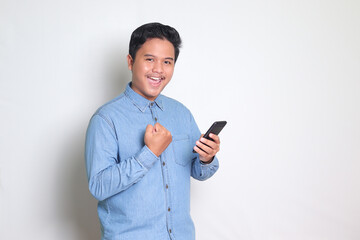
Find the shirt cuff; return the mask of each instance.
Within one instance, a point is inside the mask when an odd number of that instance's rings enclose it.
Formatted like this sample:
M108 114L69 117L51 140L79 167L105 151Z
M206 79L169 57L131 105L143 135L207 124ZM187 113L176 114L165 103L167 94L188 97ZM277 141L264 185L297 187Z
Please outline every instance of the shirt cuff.
M160 160L159 156L158 158L146 145L135 155L135 159L143 166L148 169L150 169L154 163L158 160Z

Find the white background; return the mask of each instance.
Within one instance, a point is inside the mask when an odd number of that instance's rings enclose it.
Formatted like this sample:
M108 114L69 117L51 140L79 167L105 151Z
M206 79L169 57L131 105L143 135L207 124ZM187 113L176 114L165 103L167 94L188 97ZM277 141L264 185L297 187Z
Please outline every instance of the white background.
M92 113L101 105L122 92L131 76L125 63L131 31L143 23L158 21L176 27L184 40L173 79L163 93L184 103L193 113L201 130L205 132L214 120L227 120L228 124L221 134L220 170L207 182L192 182L192 213L199 240L249 239L254 240L313 240L360 240L360 5L359 1L292 0L246 1L242 0L204 1L104 1L64 0L60 1L0 0L0 239L75 240L98 240L100 235L95 201L88 191L83 156L85 131Z

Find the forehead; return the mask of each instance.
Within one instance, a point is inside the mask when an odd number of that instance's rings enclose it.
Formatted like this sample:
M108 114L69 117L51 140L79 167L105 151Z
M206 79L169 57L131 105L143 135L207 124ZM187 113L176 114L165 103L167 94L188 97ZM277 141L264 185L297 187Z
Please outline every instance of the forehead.
M150 38L152 39L149 39L141 46L136 54L136 55L140 55L143 56L147 54L154 55L152 56L164 58L170 58L168 57L174 58L175 54L175 50L173 44L169 41L165 39L154 38Z

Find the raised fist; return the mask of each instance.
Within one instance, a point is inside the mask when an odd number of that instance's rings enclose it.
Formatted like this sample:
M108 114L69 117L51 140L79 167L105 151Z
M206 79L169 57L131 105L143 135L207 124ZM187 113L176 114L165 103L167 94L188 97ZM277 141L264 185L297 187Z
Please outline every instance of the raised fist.
M171 133L164 127L161 124L157 123L154 126L150 125L151 124L147 125L144 137L144 141L146 146L157 156L160 156L161 154L168 146L171 143L172 139Z

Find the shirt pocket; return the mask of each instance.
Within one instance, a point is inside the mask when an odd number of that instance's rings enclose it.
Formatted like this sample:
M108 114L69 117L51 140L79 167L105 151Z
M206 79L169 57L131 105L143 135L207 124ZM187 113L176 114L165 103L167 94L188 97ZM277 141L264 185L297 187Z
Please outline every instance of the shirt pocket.
M172 145L174 154L174 158L176 163L182 166L185 166L190 163L192 156L192 148L190 144L190 139L188 135L174 135L176 136L172 136L173 142L172 140Z

